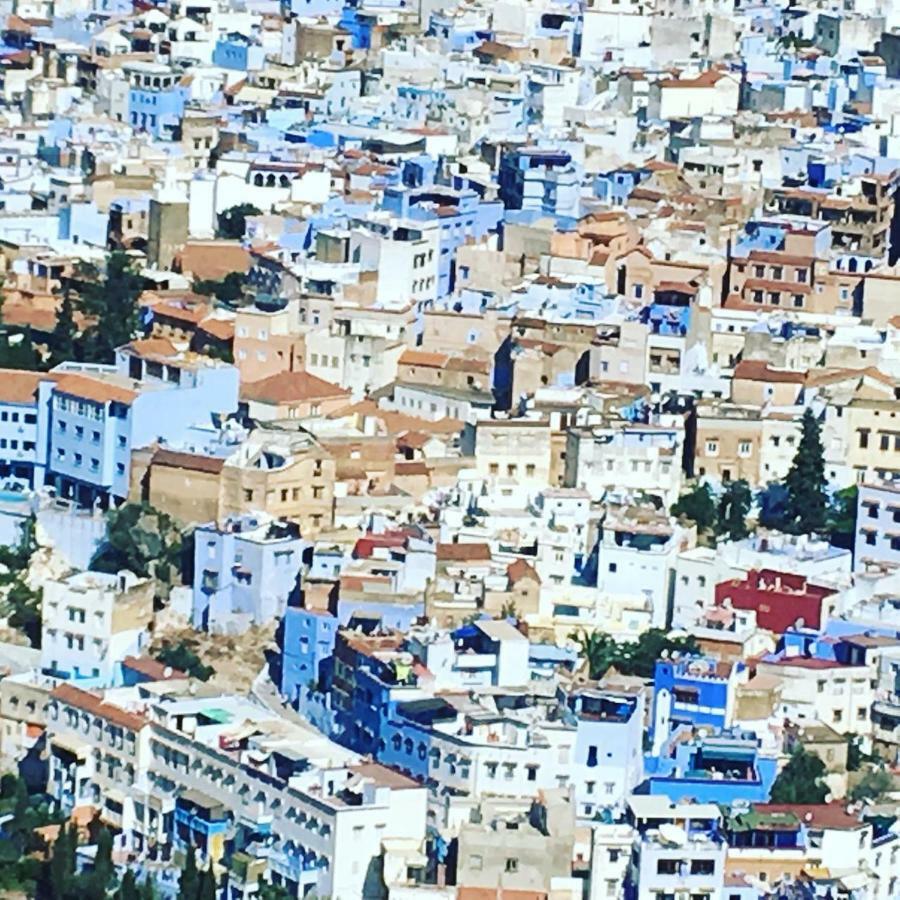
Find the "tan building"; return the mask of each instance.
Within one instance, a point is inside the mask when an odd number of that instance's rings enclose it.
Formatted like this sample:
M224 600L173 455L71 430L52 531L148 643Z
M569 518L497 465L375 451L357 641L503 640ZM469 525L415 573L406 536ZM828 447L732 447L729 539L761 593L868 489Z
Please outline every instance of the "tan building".
M240 308L235 315L234 360L240 372L242 382L256 382L284 372L301 372L306 370L306 352L305 329L301 330L298 303L292 302L283 308L270 310L258 305Z
M552 432L549 419L500 419L479 421L476 428L475 463L478 473L484 478L513 480L518 484L538 490L550 484L553 448Z
M480 359L470 354L465 357L451 356L447 354L408 349L403 352L398 361L397 380L402 383L424 385L454 390L489 390L491 379L491 364L489 359Z
M761 444L761 413L759 407L739 406L726 403L703 404L697 409L696 438L693 474L698 477L706 476L721 481L744 479L753 486L759 483Z
M770 404L776 406L793 406L799 402L806 381L805 372L776 368L761 360L742 360L735 366L732 378L731 401L736 404L761 407Z
M213 521L259 510L299 524L304 536L333 525L335 462L331 455L305 433L259 429L228 458L218 458L162 449L148 452L142 461L136 453L131 497L144 499L181 522L190 523Z
M286 419L297 419L327 415L346 405L350 399L350 392L345 389L304 372L286 372L257 381L242 384L240 396L251 418L263 421L274 421Z

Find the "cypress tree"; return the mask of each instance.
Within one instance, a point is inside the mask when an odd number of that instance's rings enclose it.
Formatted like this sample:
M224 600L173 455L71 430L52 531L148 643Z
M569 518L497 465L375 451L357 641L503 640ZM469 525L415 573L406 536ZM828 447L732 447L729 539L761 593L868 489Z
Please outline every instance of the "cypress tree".
M824 466L824 452L821 440L819 422L808 407L803 415L801 437L795 456L785 482L787 497L785 516L785 530L797 534L805 534L822 531L826 528L828 507Z
M61 303L54 328L49 341L51 352L51 361L55 365L61 362L74 360L76 355L75 350L76 327L74 320L74 307L71 297L70 292L66 289Z
M179 883L178 900L197 900L200 886L197 868L194 847L188 846L186 853L186 860L180 876Z
M212 862L210 861L208 868L201 873L198 892L198 900L216 900L217 896L217 889L215 877L212 868Z
M717 514L717 533L733 541L741 540L749 534L746 520L752 504L752 494L746 481L739 480L727 483L719 499Z
M123 877L116 895L116 900L140 900L140 895L134 874L131 870L127 870Z

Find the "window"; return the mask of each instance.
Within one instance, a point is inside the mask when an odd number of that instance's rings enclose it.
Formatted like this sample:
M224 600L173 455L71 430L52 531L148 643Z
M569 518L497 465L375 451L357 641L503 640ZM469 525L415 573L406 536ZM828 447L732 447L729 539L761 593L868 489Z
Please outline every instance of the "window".
M507 858L505 864L505 871L508 873L514 873L518 872L518 858Z
M838 723L842 722L843 714L842 710L833 710L833 722Z
M707 440L705 446L705 450L707 455L712 456L717 456L719 449L719 445L717 440Z
M588 749L586 764L589 767L596 767L598 763L598 751L596 745L591 745Z
M751 455L752 445L749 440L741 440L738 444L738 453L739 457L746 458Z
M713 859L695 859L691 861L691 875L713 875L715 868L715 864Z
M483 859L481 855L473 854L469 858L469 866L472 870L481 871L483 864Z
M608 568L609 572L614 573L617 571L617 563L609 563L609 564Z

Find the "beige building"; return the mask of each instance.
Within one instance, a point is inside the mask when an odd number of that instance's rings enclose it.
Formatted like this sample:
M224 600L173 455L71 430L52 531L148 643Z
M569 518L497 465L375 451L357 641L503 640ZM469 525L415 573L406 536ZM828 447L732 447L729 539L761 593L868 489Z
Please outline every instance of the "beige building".
M219 458L163 449L137 454L133 468L132 498L145 500L183 523L215 521L253 511L261 511L299 524L303 535L312 535L333 525L335 461L329 452L303 432L258 430L229 457Z
M510 479L523 486L536 490L546 487L550 483L553 449L553 437L548 418L534 419L483 420L476 424L475 464L478 472L483 478L498 479Z
M574 812L567 797L560 791L544 791L530 809L514 810L482 810L482 824L465 823L460 829L458 841L457 885L461 888L485 888L495 890L542 892L548 895L553 878L571 878L574 840ZM546 822L546 827L535 827L542 820ZM506 807L524 804L507 803Z

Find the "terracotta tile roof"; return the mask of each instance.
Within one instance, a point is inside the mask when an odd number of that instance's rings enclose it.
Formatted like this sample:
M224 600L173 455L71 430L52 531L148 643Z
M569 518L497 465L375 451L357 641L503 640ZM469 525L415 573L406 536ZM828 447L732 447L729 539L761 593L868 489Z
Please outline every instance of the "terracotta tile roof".
M698 291L698 287L685 282L665 281L661 281L657 286L655 290L659 292L675 292L684 293L690 295L695 295Z
M658 82L660 88L710 88L715 86L722 78L727 77L725 73L714 69L710 69L694 78L682 79L664 79Z
M855 829L864 825L858 817L850 814L841 803L833 802L822 804L787 804L765 803L753 804L754 811L763 814L792 813L808 826L815 828L832 829Z
M191 273L195 279L221 279L232 272L247 273L252 266L252 256L238 241L206 241L204 242L189 242L184 245L177 258L181 271Z
M169 666L149 657L141 657L127 656L122 662L123 666L141 674L154 681L158 681L174 679L188 679L187 673Z
M140 356L159 356L168 357L176 355L177 351L174 345L168 339L162 338L148 338L132 341L128 346L136 354Z
M202 321L199 326L200 330L221 341L229 341L233 340L235 333L234 321L229 319L209 318Z
M445 543L436 545L436 557L438 561L447 562L486 562L492 559L490 547L487 543Z
M749 254L749 261L754 262L770 263L777 265L789 265L799 267L807 267L811 265L815 262L815 257L802 256L789 254L782 251L772 251L752 250ZM734 262L741 262L737 258Z
M438 368L443 369L447 365L449 358L446 354L408 349L403 352L399 360L400 365L420 366L432 368Z
M170 450L161 448L156 451L151 460L151 464L213 474L220 474L226 464L224 459Z
M485 360L472 358L456 357L452 357L447 361L446 368L449 371L457 371L487 375L490 373L490 364Z
M407 461L405 462L397 462L395 466L395 475L399 477L402 476L427 476L431 472L425 462L419 461Z
M196 326L209 314L209 303L189 303L163 302L152 305L154 317L173 319L177 321Z
M54 378L42 373L10 369L0 369L0 402L28 404L35 402L38 386L41 381Z
M794 294L806 295L811 293L812 289L810 285L796 282L792 282L767 279L757 279L748 279L744 284L744 289L752 290L779 291Z
M515 584L519 581L526 578L534 581L540 584L542 580L537 572L525 559L518 558L507 567L507 576L511 584Z
M261 380L241 385L241 399L273 404L286 405L310 400L349 397L350 392L339 386L305 372L287 372L277 374Z
M789 383L804 384L806 380L806 372L801 372L774 368L765 360L742 360L734 367L733 380L739 379L772 383Z
M129 712L117 706L105 703L101 697L91 692L85 691L70 684L59 684L51 693L51 697L62 703L100 717L114 724L133 731L138 731L148 724L146 719L141 715Z
M139 392L80 374L73 374L65 373L58 375L56 383L56 390L74 397L83 399L98 403L118 402L129 406L136 398Z

